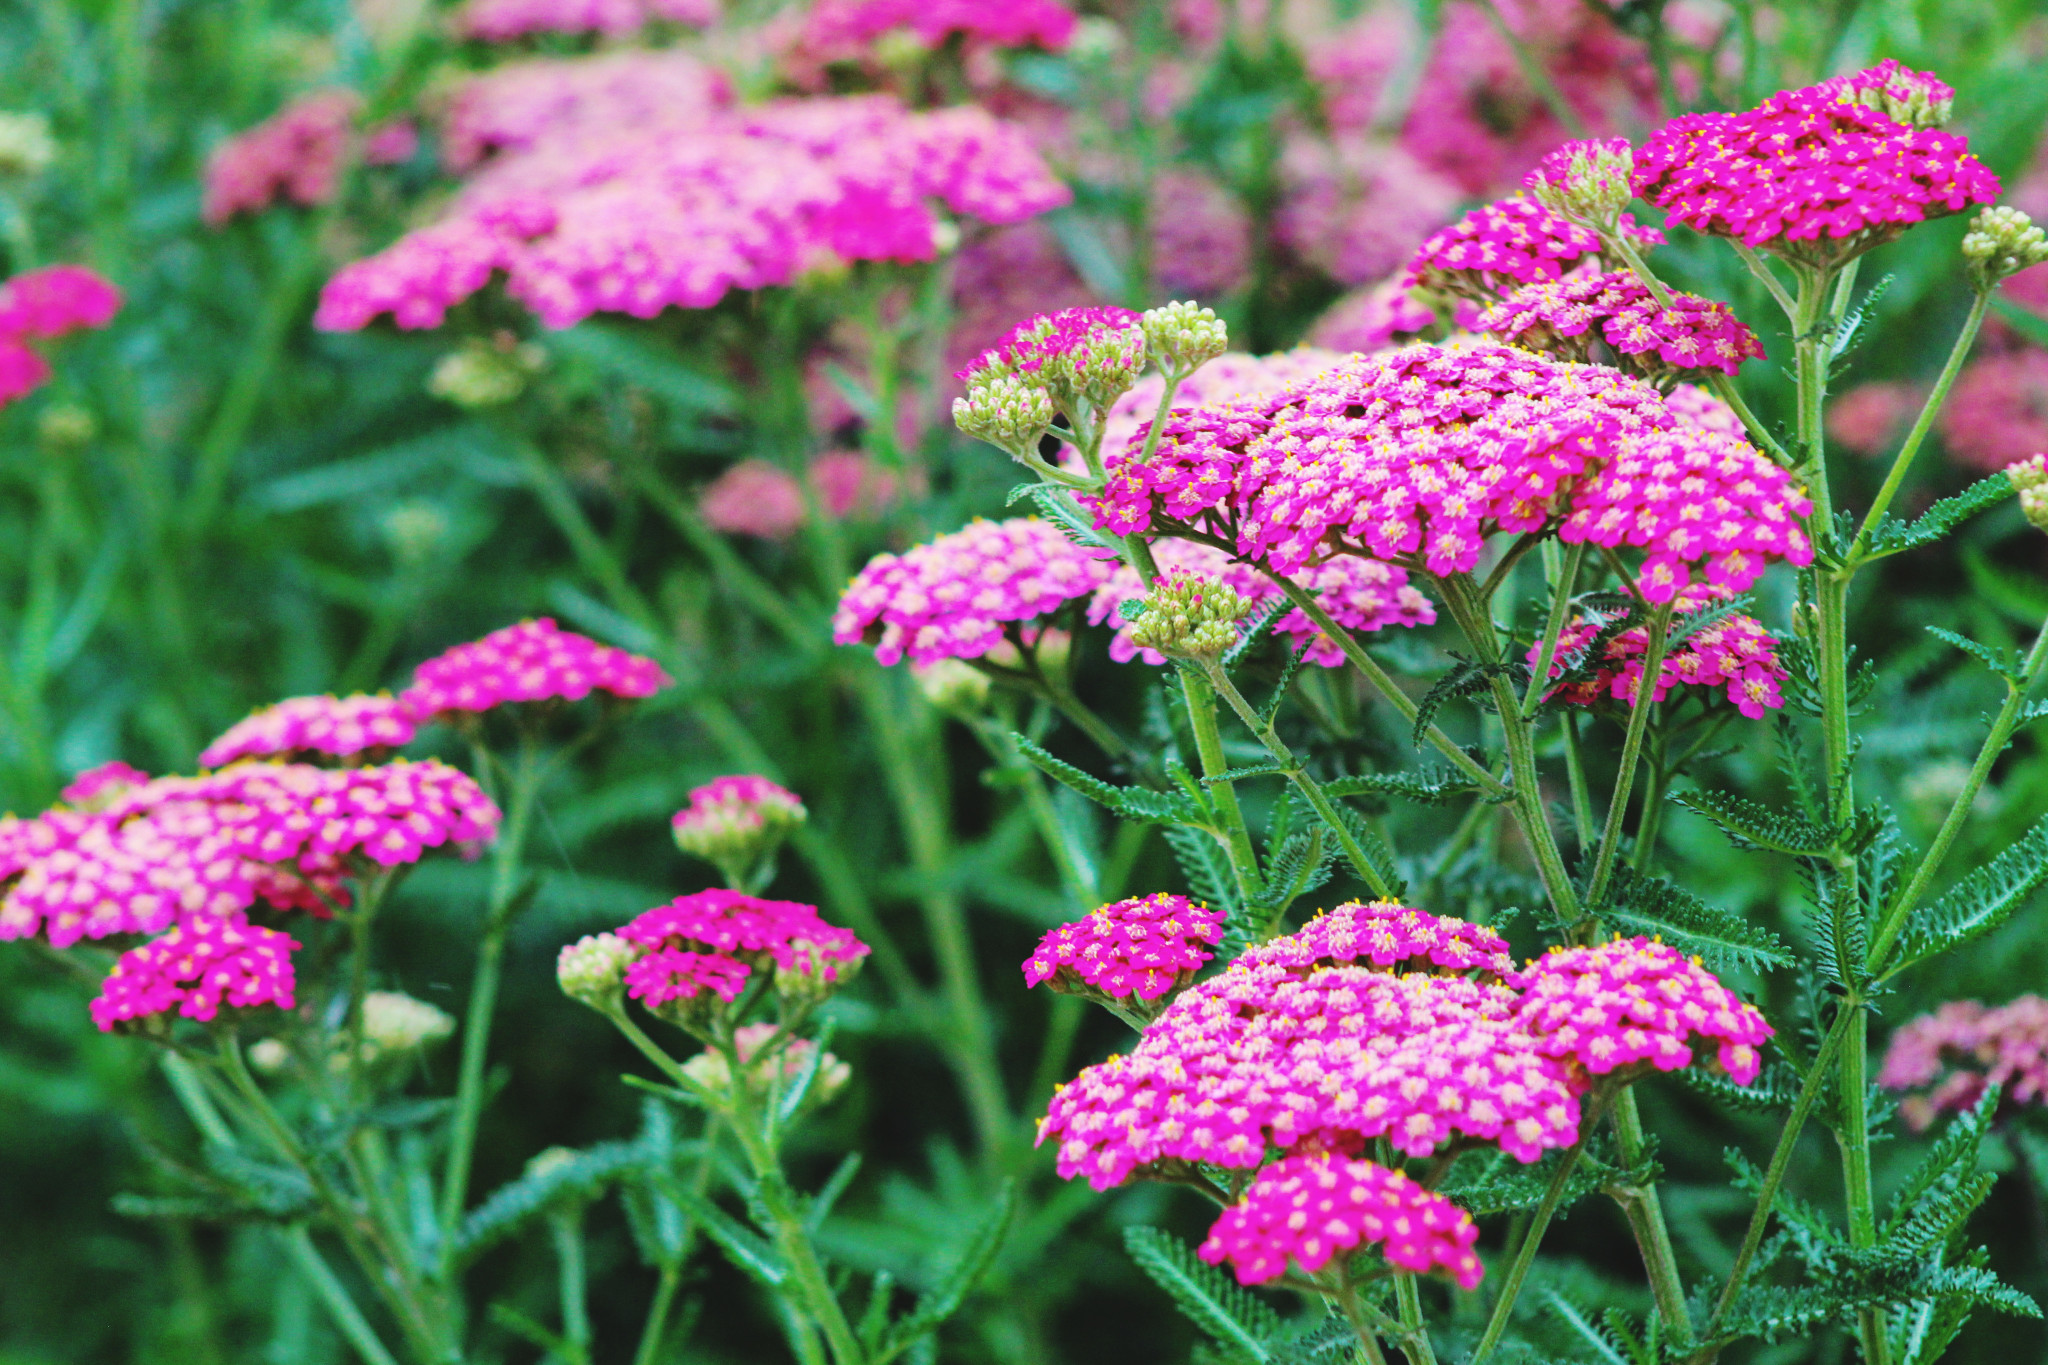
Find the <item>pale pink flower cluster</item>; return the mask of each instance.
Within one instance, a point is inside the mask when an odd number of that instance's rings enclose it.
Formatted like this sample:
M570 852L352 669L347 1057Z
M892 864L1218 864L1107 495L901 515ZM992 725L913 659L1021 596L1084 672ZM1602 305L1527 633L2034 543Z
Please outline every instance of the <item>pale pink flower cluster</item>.
M123 1022L174 1012L190 1019L212 1021L223 1006L234 1008L270 1006L286 1010L295 1008L295 975L290 953L300 945L286 934L233 919L196 918L177 924L166 935L121 954L89 1009L100 1030L111 1031Z
M489 43L502 43L541 33L596 33L610 38L635 34L651 21L666 20L699 28L713 23L719 15L716 0L467 0L450 19L454 30L460 36Z
M913 113L888 96L788 100L609 127L543 131L525 151L502 153L475 173L437 221L337 273L324 288L315 324L329 330L356 330L387 312L401 329L430 328L502 271L508 292L551 327L568 327L599 311L651 317L670 307L708 308L732 291L788 284L810 271L853 260L932 260L945 233L934 208L996 224L1016 221L1064 204L1069 196L1019 129L972 105Z
M1775 1034L1759 1011L1739 999L1699 962L1658 941L1619 938L1594 947L1555 949L1531 964L1521 978L1520 1020L1545 1055L1572 1063L1597 1076L1645 1062L1665 1072L1692 1064L1695 1039L1716 1045L1718 1066L1738 1085L1753 1082L1761 1065L1760 1049Z
M1318 1273L1332 1258L1366 1245L1381 1245L1388 1264L1420 1275L1443 1270L1464 1290L1477 1287L1485 1271L1475 1250L1478 1228L1466 1211L1404 1174L1365 1160L1314 1152L1287 1157L1261 1170L1240 1199L1220 1215L1197 1253L1210 1265L1231 1264L1241 1284L1265 1283L1286 1274L1290 1259L1308 1274Z
M1050 981L1056 990L1075 992L1087 988L1113 999L1155 1000L1187 982L1214 955L1206 950L1223 940L1225 914L1168 892L1106 904L1082 919L1049 931L1022 967L1027 987Z
M1826 410L1825 429L1830 441L1855 454L1873 456L1884 452L1914 417L1926 395L1922 387L1906 381L1873 381L1860 384L1831 399Z
M2016 1105L2048 1105L2048 999L2029 993L1995 1008L1973 1000L1955 1001L1910 1021L1894 1032L1877 1079L1887 1089L1924 1092L1907 1096L1901 1103L1900 1113L1915 1131L1924 1130L1943 1112L1958 1112L1972 1108L1992 1083L2002 1087L2001 1102Z
M1740 417L1728 403L1705 388L1681 382L1666 395L1666 405L1683 426L1692 426L1717 434L1739 439L1746 439L1746 429Z
M1733 375L1746 359L1764 357L1763 345L1726 305L1681 292L1671 292L1668 306L1659 304L1645 283L1631 271L1570 274L1558 280L1527 285L1488 309L1478 320L1477 328L1511 344L1572 360L1595 360L1592 343L1601 339L1621 356L1636 358L1636 366L1653 380L1682 372L1714 370Z
M1993 472L2048 447L2048 351L2030 348L1982 356L1970 362L1955 382L1935 425L1949 454L1962 465Z
M1295 971L1356 963L1396 973L1431 972L1458 974L1475 971L1497 979L1511 979L1516 971L1506 939L1488 926L1440 916L1388 901L1350 902L1314 917L1297 932L1251 948L1240 960L1249 966L1276 965Z
M1745 717L1756 719L1783 705L1781 687L1789 675L1776 656L1777 638L1753 617L1738 613L1694 632L1669 652L1661 663L1652 701L1663 701L1674 686L1691 686L1721 690ZM1611 637L1591 676L1552 689L1550 697L1585 706L1605 696L1633 707L1640 684L1648 642L1648 628L1636 625ZM1600 633L1601 622L1577 616L1560 633L1549 673L1559 678ZM1711 606L1715 597L1697 586L1679 598L1687 614ZM1539 661L1541 642L1531 646L1526 658L1532 666ZM1683 628L1684 614L1674 617L1673 629Z
M150 781L148 774L120 760L113 760L80 772L59 793L60 804L83 810L98 809L110 804L127 791Z
M708 116L733 104L731 80L721 71L684 50L631 50L573 58L545 58L509 63L467 79L451 92L441 123L442 157L450 170L467 171L493 152L508 154L532 151L543 143L594 142L625 129L651 130L672 126L678 134L701 125Z
M1554 213L1519 192L1509 198L1483 205L1428 238L1409 260L1403 282L1482 301L1504 297L1522 286L1558 280L1570 269L1597 256L1601 245L1594 232ZM1658 230L1635 225L1629 215L1622 215L1622 229L1637 242L1652 246L1665 240Z
M351 89L328 89L301 97L267 120L223 142L210 155L205 169L202 214L208 225L219 226L238 214L262 211L281 198L304 207L327 203L334 197L349 152L363 99ZM370 164L390 164L409 160L418 142L411 124L400 121L370 131L363 144L363 158Z
M1050 523L1033 518L1015 518L1000 522L980 520L902 553L878 555L858 572L842 596L832 625L837 644L872 642L879 662L892 665L905 657L920 665L948 658L975 659L1003 645L1007 626L1027 629L1071 600L1092 595L1116 567L1106 552L1082 549Z
M1179 166L1162 171L1154 186L1150 215L1153 277L1159 290L1171 297L1216 299L1238 288L1247 278L1250 265L1253 225L1243 205L1223 185L1205 175Z
M730 466L702 491L697 508L713 529L775 541L786 540L802 526L805 514L803 489L796 476L765 460L747 459ZM874 515L892 505L899 493L898 477L856 451L831 451L814 458L806 472L823 511L833 519Z
M1785 473L1744 443L1682 422L1648 385L1607 368L1557 362L1511 348L1484 346L1455 350L1419 345L1378 357L1361 357L1257 401L1218 404L1172 414L1150 462L1110 458L1105 492L1082 500L1102 527L1120 535L1185 527L1217 537L1284 574L1335 552L1424 565L1431 573L1467 572L1477 563L1486 535L1558 526L1564 540L1649 550L1642 583L1653 601L1668 600L1691 580L1688 565L1705 560L1709 580L1737 592L1755 580L1770 557L1810 563L1811 547L1795 523L1811 506Z
M1409 583L1406 571L1375 559L1345 556L1298 571L1289 577L1311 592L1340 627L1366 633L1392 626L1429 625L1436 620L1434 604ZM1267 574L1217 548L1194 542L1164 539L1152 543L1153 556L1164 577L1190 576L1225 583L1254 606L1254 619L1285 596L1282 590ZM1114 626L1109 657L1120 663L1137 658L1156 666L1164 664L1164 655L1136 646L1120 607L1126 602L1143 601L1149 592L1134 569L1121 564L1091 597L1087 612L1090 624ZM1321 666L1334 669L1345 665L1342 649L1297 608L1283 615L1273 628L1292 651Z
M1364 140L1347 140L1334 144L1300 135L1288 141L1280 164L1284 196L1272 226L1277 241L1342 284L1356 286L1378 279L1401 265L1421 240L1451 216L1461 196L1456 186L1421 166L1404 150Z
M626 970L627 993L651 1008L708 992L729 1003L736 999L755 970L769 968L835 982L849 973L870 950L850 931L830 925L820 918L816 907L802 903L770 900L716 888L688 895L642 913L617 931L619 937L644 951Z
M104 328L121 306L122 296L114 286L88 268L72 265L54 265L24 272L0 284L0 407L15 401L49 381L53 372L41 353L28 344L31 339L52 340L78 330Z
M1933 128L1910 126L1843 94L1862 85L1899 80L1953 98L1937 81L1888 62L1878 69L1814 86L1779 92L1748 112L1681 115L1654 134L1635 155L1635 191L1691 229L1806 258L1834 261L1890 239L1912 225L1997 199L1999 179L1969 152L1964 137Z
M483 712L507 704L555 700L578 701L596 690L627 699L645 698L671 683L671 677L654 661L558 628L552 618L539 618L500 629L476 641L454 647L416 667L413 682L398 698L418 720L442 714Z
M233 725L199 754L200 767L214 768L248 757L316 755L341 758L369 750L401 748L413 740L417 727L417 717L408 701L385 694L357 694L345 697L327 695L290 698L261 709Z

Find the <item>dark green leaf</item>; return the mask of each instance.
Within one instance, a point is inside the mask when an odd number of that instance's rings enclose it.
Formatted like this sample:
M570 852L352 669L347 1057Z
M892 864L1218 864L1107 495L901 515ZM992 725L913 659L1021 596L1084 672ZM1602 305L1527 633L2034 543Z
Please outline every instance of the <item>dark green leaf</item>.
M1124 1229L1125 1248L1141 1269L1171 1297L1184 1316L1209 1337L1255 1361L1265 1362L1273 1355L1266 1341L1281 1329L1281 1321L1273 1309L1223 1273L1199 1260L1180 1240L1157 1228L1135 1226Z
M1658 935L1682 951L1698 955L1719 970L1736 965L1752 968L1781 967L1791 962L1788 948L1774 932L1737 914L1711 905L1667 880L1617 867L1611 893L1612 905L1603 916L1629 928Z
M1936 955L1964 945L1999 928L2048 876L2048 818L2042 819L1988 863L1961 878L1949 892L1933 904L1912 910L1882 975L1889 977Z

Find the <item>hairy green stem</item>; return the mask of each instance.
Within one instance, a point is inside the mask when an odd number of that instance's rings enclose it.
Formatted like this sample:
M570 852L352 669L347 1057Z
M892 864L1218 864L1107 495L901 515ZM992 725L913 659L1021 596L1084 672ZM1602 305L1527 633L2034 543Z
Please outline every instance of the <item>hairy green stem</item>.
M1691 1339L1691 1325L1685 1302L1685 1293L1656 1185L1633 1186L1617 1197L1638 1243L1659 1314L1669 1330L1678 1332L1681 1340ZM1613 1122L1620 1156L1631 1169L1642 1161L1647 1143L1632 1087L1624 1088L1614 1101Z
M1436 1358L1423 1317L1417 1278L1413 1272L1396 1270L1393 1276L1398 1316L1405 1330L1401 1345L1410 1365L1436 1365Z
M1501 1281L1494 1304L1480 1340L1467 1365L1483 1365L1498 1346L1511 1318L1514 1306L1547 1228L1561 1203L1571 1175L1584 1151L1583 1139L1565 1153L1526 1229L1512 1261Z
M332 1269L320 1255L304 1224L295 1224L280 1230L279 1236L292 1263L320 1300L337 1330L367 1365L399 1365Z
M655 1294L651 1302L633 1360L633 1365L659 1365L670 1316L682 1276L682 1265L678 1263L661 1269Z
M1627 729L1592 874L1587 887L1586 902L1597 906L1606 890L1622 840L1625 818L1650 716L1654 709L1654 689L1664 660L1673 606L1668 602L1654 609L1648 627L1648 640L1642 660L1642 669L1631 703Z
M563 1339L586 1360L592 1337L589 1317L581 1206L573 1205L553 1212L549 1218L550 1239L557 1259Z
M1210 678L1193 667L1179 670L1184 700L1207 790L1223 821L1224 828L1219 837L1229 857L1240 900L1248 903L1260 890L1261 878L1249 830L1232 783L1218 779L1230 768L1223 751L1216 708L1217 687Z

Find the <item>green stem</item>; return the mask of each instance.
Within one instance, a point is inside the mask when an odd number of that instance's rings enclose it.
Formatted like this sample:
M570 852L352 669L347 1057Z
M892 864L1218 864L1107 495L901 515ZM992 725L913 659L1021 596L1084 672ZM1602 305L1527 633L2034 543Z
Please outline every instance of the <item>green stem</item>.
M398 1365L395 1359L377 1336L374 1330L332 1269L320 1255L304 1225L295 1224L280 1231L280 1237L293 1264L320 1300L341 1335L368 1365Z
M367 994L373 944L372 931L376 915L391 880L390 872L379 871L359 880L357 904L349 917L350 939L350 985L345 1026L349 1050L347 1066L349 1100L358 1103L363 1095L362 1071L366 1048L364 1000Z
M579 1351L580 1358L587 1361L591 1335L587 1298L587 1284L581 1207L573 1206L550 1215L550 1236L558 1263L560 1306L564 1340Z
M1544 1235L1561 1202L1571 1175L1584 1151L1583 1140L1565 1153L1523 1235L1513 1260L1503 1278L1482 1336L1468 1365L1483 1365L1497 1347L1506 1330L1515 1304Z
M1730 238L1730 242L1753 276L1761 282L1789 319L1795 319L1798 312L1798 305L1791 293L1786 290L1766 261L1753 249L1739 240Z
M1548 687L1557 644L1568 617L1572 593L1585 551L1584 542L1576 543L1561 552L1555 542L1545 541L1542 554L1551 594L1550 611L1539 647L1539 656L1519 709L1525 723L1534 720L1538 704Z
M1260 892L1260 875L1249 831L1232 783L1215 780L1230 767L1223 751L1215 703L1218 689L1211 679L1193 667L1179 670L1183 696L1205 782L1225 827L1218 838L1228 853L1241 902L1248 902Z
M661 1355L669 1319L682 1276L682 1264L662 1267L656 1291L650 1305L632 1365L658 1365Z
M1589 787L1580 748L1578 729L1578 715L1568 710L1559 717L1561 742L1565 757L1575 830L1581 854L1593 845L1593 825Z
M439 1207L439 1259L443 1276L452 1274L456 1234L465 1210L475 1146L484 1098L489 1039L502 975L505 942L520 898L520 877L525 845L544 772L531 739L523 737L510 782L506 818L493 851L492 878L465 1017L454 1112Z
M1414 1273L1396 1270L1393 1276L1398 1315L1405 1331L1401 1344L1410 1365L1436 1365L1436 1358L1423 1318L1417 1279Z
M1685 1294L1658 1191L1652 1184L1631 1187L1617 1197L1634 1232L1646 1269L1659 1314L1669 1330L1678 1331L1681 1340L1691 1339L1691 1325L1685 1302ZM1626 1166L1632 1169L1641 1163L1647 1144L1633 1089L1625 1087L1614 1102L1613 1120L1619 1152Z
M1664 766L1661 740L1653 738L1651 756L1642 799L1642 808L1630 860L1631 867L1647 871L1654 861L1655 843L1660 829L1670 772Z
M1341 1285L1335 1297L1355 1335L1362 1358L1371 1365L1387 1365L1385 1356L1379 1344L1377 1331L1366 1311L1348 1274L1340 1269Z
M1647 647L1642 659L1642 671L1633 697L1621 755L1593 871L1586 893L1586 903L1597 905L1605 892L1621 842L1625 818L1649 720L1654 707L1652 699L1665 655L1669 627L1674 607L1668 603L1654 609L1649 623Z
M1850 1243L1856 1250L1870 1250L1877 1242L1876 1213L1870 1158L1867 1064L1867 1013L1859 996L1853 992L1841 999L1840 1008L1849 1019L1838 1066L1841 1118L1838 1140L1842 1161ZM1865 1365L1888 1365L1890 1353L1884 1313L1880 1307L1859 1311L1858 1334L1862 1341Z

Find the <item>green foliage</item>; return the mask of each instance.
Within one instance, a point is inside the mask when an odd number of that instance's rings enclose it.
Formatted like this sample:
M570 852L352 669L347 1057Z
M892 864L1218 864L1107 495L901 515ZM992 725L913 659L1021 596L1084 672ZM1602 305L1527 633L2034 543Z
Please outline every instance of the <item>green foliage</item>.
M1989 933L2005 923L2048 877L2048 817L2044 817L1986 864L1969 872L1936 902L1912 910L1888 962L1882 967L1885 976L1895 975L1938 954L1950 952Z
M1024 735L1013 734L1012 739L1025 759L1052 778L1124 819L1155 824L1206 824L1209 813L1179 792L1161 792L1142 787L1118 786L1102 781L1055 757Z
M1999 473L1975 481L1960 493L1938 500L1910 524L1890 515L1883 516L1870 535L1866 554L1874 559L1920 548L1938 541L1967 519L2014 496L2013 486L2005 474Z
M1720 971L1738 965L1754 969L1786 966L1791 960L1787 945L1771 930L1730 912L1711 905L1667 880L1619 867L1611 882L1611 905L1602 916L1636 932L1657 935L1683 951L1700 956Z
M1125 1246L1133 1261L1169 1295L1182 1313L1216 1343L1243 1359L1262 1363L1274 1359L1268 1341L1280 1331L1281 1322L1276 1312L1222 1271L1199 1260L1189 1248L1171 1235L1153 1227L1131 1226L1124 1231Z

